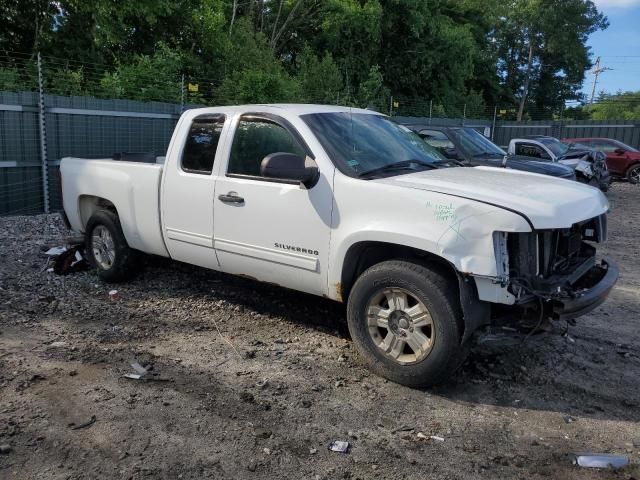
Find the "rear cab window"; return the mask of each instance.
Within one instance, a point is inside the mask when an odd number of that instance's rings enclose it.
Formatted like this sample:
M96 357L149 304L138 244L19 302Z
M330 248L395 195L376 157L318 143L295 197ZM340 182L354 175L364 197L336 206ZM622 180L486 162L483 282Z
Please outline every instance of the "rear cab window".
M548 158L548 155L540 146L528 143L517 143L515 150L515 154L518 155L534 157L539 158Z
M205 175L211 175L221 134L225 119L225 115L204 115L206 116L197 117L192 121L183 151L180 165L184 172Z

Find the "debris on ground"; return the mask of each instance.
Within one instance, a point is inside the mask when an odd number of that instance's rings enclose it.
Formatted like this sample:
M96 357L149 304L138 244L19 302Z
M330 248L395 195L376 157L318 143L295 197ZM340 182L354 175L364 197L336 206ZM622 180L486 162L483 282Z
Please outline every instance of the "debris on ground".
M78 430L82 429L87 428L94 424L97 420L96 415L92 415L90 419L83 423L78 425L75 425L75 423L70 423L69 426L72 430Z
M578 454L572 454L572 462L576 465L587 468L620 468L629 464L629 457L625 455L602 454L590 453L580 453Z
M432 434L429 438L434 441L440 442L444 442L445 440L444 438L439 436L433 435Z
M575 418L570 415L564 415L563 418L564 422L568 424L576 421L576 418Z
M59 275L66 275L83 271L89 269L89 264L84 257L83 252L83 246L77 245L65 250L60 254L54 258L53 272Z
M67 251L66 247L60 246L58 247L53 247L44 252L44 256L45 255L52 257L56 257L61 255L62 254Z
M139 362L135 361L130 364L133 369L136 373L128 373L122 376L125 378L137 380L160 380L162 379L154 378L148 375L150 372L150 368L142 366Z
M342 441L336 440L330 443L328 447L329 450L332 451L340 453L348 453L350 448L350 443L346 441Z
M12 449L10 445L6 444L2 444L1 446L0 444L0 454L7 454L11 453Z
M114 289L115 290L110 290L108 293L110 300L115 301L119 300L120 298L119 291Z

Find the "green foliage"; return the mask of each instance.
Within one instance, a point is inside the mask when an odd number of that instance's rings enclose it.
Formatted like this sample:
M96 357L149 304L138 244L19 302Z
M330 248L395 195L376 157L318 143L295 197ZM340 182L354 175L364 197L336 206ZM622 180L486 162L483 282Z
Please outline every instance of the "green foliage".
M375 65L369 69L369 73L366 79L360 84L360 88L358 94L361 106L373 109L379 111L383 111L387 106L387 100L390 96L388 89L384 86L384 79L379 66Z
M590 113L591 119L596 120L640 120L640 91L636 92L630 92L618 93L614 95L601 95L598 102L583 108L586 112Z
M11 91L15 92L20 91L29 91L37 89L37 76L35 64L28 64L22 68L10 66L4 67L0 67L0 91Z
M218 96L220 104L274 103L287 102L299 102L301 98L300 86L296 79L291 77L283 71L267 71L256 69L248 69L241 72L235 73L225 79L219 89Z
M300 82L303 100L310 103L329 104L336 103L343 94L343 80L339 68L330 53L325 54L320 60L309 47L306 47L298 58L299 68L297 76Z
M549 115L577 96L586 70L591 67L587 41L589 34L608 25L591 0L140 0L135 2L124 0L0 0L0 51L21 53L28 58L40 50L45 60L46 88L59 93L142 100L178 101L182 98L181 77L198 86L198 92L186 93L185 102L225 104L243 102L297 101L371 106L386 113L392 97L400 103L399 111L428 113L429 104L444 115L462 115L466 103L468 116L479 116L487 104L516 109L526 90L525 110ZM15 65L4 65L0 73L0 88L17 89L32 76L7 70Z
M114 71L105 73L100 80L100 86L99 95L108 98L124 98L145 101L180 101L180 82L181 58L177 53L161 43L153 55L136 55L129 63L117 65Z
M24 88L24 84L21 78L18 69L9 67L10 68L0 68L0 91L18 91Z

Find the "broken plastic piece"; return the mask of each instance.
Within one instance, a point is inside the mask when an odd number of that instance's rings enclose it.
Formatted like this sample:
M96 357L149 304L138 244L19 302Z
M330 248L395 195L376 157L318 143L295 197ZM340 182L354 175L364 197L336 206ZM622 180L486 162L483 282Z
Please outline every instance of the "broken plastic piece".
M587 468L620 468L626 466L630 461L628 456L622 455L603 454L585 453L581 453L577 454L572 454L572 462L576 465Z
M132 362L134 363L131 363L132 368L140 375L144 375L148 373L148 370L141 365L137 362Z
M67 250L66 247L53 247L43 253L48 256L58 256L65 252Z
M431 435L429 438L434 441L443 442L446 440L444 438L439 436Z
M108 292L109 296L109 297L112 301L116 301L119 300L120 296L118 290L112 290Z
M328 447L331 451L342 453L348 453L350 446L349 442L345 441L343 441L335 440L330 443Z
M138 380L142 379L144 375L138 374L129 373L122 376L125 378L133 379Z

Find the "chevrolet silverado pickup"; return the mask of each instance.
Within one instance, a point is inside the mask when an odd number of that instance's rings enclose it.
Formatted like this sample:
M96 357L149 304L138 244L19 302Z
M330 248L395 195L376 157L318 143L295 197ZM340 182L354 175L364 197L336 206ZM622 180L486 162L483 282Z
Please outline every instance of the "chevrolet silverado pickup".
M574 319L602 303L618 278L616 263L598 256L595 245L606 240L608 202L599 190L578 183L538 174L492 167L448 168L414 132L376 112L342 107L307 105L248 105L188 110L180 117L164 158L100 159L63 158L61 165L64 212L72 228L85 234L87 255L104 281L122 281L134 274L141 251L329 298L346 304L346 318L353 342L372 371L407 386L427 386L444 380L461 364L474 330L507 315L512 321Z

